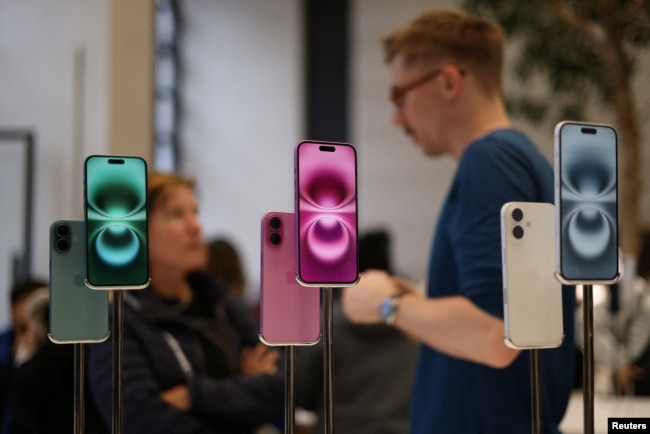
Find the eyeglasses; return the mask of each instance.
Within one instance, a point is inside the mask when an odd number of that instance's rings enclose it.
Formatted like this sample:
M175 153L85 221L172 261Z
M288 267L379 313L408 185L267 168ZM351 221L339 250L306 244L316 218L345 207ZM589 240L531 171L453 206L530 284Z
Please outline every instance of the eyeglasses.
M390 98L397 108L401 108L403 106L405 98L407 93L416 88L423 85L434 78L441 73L442 69L439 68L430 72L408 84L403 86L392 86L390 94Z

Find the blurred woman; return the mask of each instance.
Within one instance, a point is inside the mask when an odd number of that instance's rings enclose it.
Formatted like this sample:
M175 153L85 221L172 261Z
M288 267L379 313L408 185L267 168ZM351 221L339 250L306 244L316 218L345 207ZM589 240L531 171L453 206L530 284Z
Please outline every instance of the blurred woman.
M146 290L126 292L124 298L123 433L185 433L252 433L263 424L283 420L284 386L283 370L278 368L279 353L258 342L258 326L240 298L203 272L206 259L206 251L199 220L193 182L179 175L154 173L148 179L149 246L151 286ZM106 423L110 426L112 415L112 341L101 344L90 345L88 369L93 396Z

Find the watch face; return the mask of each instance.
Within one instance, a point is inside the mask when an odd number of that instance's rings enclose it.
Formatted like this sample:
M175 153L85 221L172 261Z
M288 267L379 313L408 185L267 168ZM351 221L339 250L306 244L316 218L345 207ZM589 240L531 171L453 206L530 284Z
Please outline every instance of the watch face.
M382 303L380 307L380 315L384 321L389 321L390 317L394 315L396 311L396 307L393 301L392 297L390 297L385 299Z

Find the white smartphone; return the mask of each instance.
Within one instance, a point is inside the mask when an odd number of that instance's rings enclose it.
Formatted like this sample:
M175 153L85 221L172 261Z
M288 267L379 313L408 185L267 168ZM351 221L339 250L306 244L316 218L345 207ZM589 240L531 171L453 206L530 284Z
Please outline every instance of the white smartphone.
M616 131L611 126L573 122L561 122L556 126L554 135L555 157L556 262L556 272L560 280L565 283L612 283L619 279L618 242L618 227L617 160L617 140Z
M517 349L552 348L560 346L564 340L562 306L562 286L555 276L554 261L554 206L548 203L518 202L508 202L501 207L501 225L504 317L505 331L504 340L507 346Z

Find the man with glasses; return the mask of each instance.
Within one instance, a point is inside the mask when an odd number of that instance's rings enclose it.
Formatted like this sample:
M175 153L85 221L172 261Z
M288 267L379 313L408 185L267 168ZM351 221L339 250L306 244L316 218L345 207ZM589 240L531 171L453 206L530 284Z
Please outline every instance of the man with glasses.
M500 208L507 201L554 202L553 169L526 136L512 128L501 96L501 80L504 37L502 29L493 21L472 16L461 11L439 10L424 13L386 38L383 45L391 73L391 98L395 106L394 120L427 156L449 155L459 163L438 221L430 256L427 296L419 296L412 283L375 271L363 273L359 285L345 290L343 297L345 314L354 322L369 323L385 321L422 343L412 397L410 421L412 433L519 434L532 431L530 352L510 349L504 343L500 225ZM541 351L542 420L544 433L556 433L570 396L573 371L573 314L575 299L569 290L563 293L565 340L561 348Z

